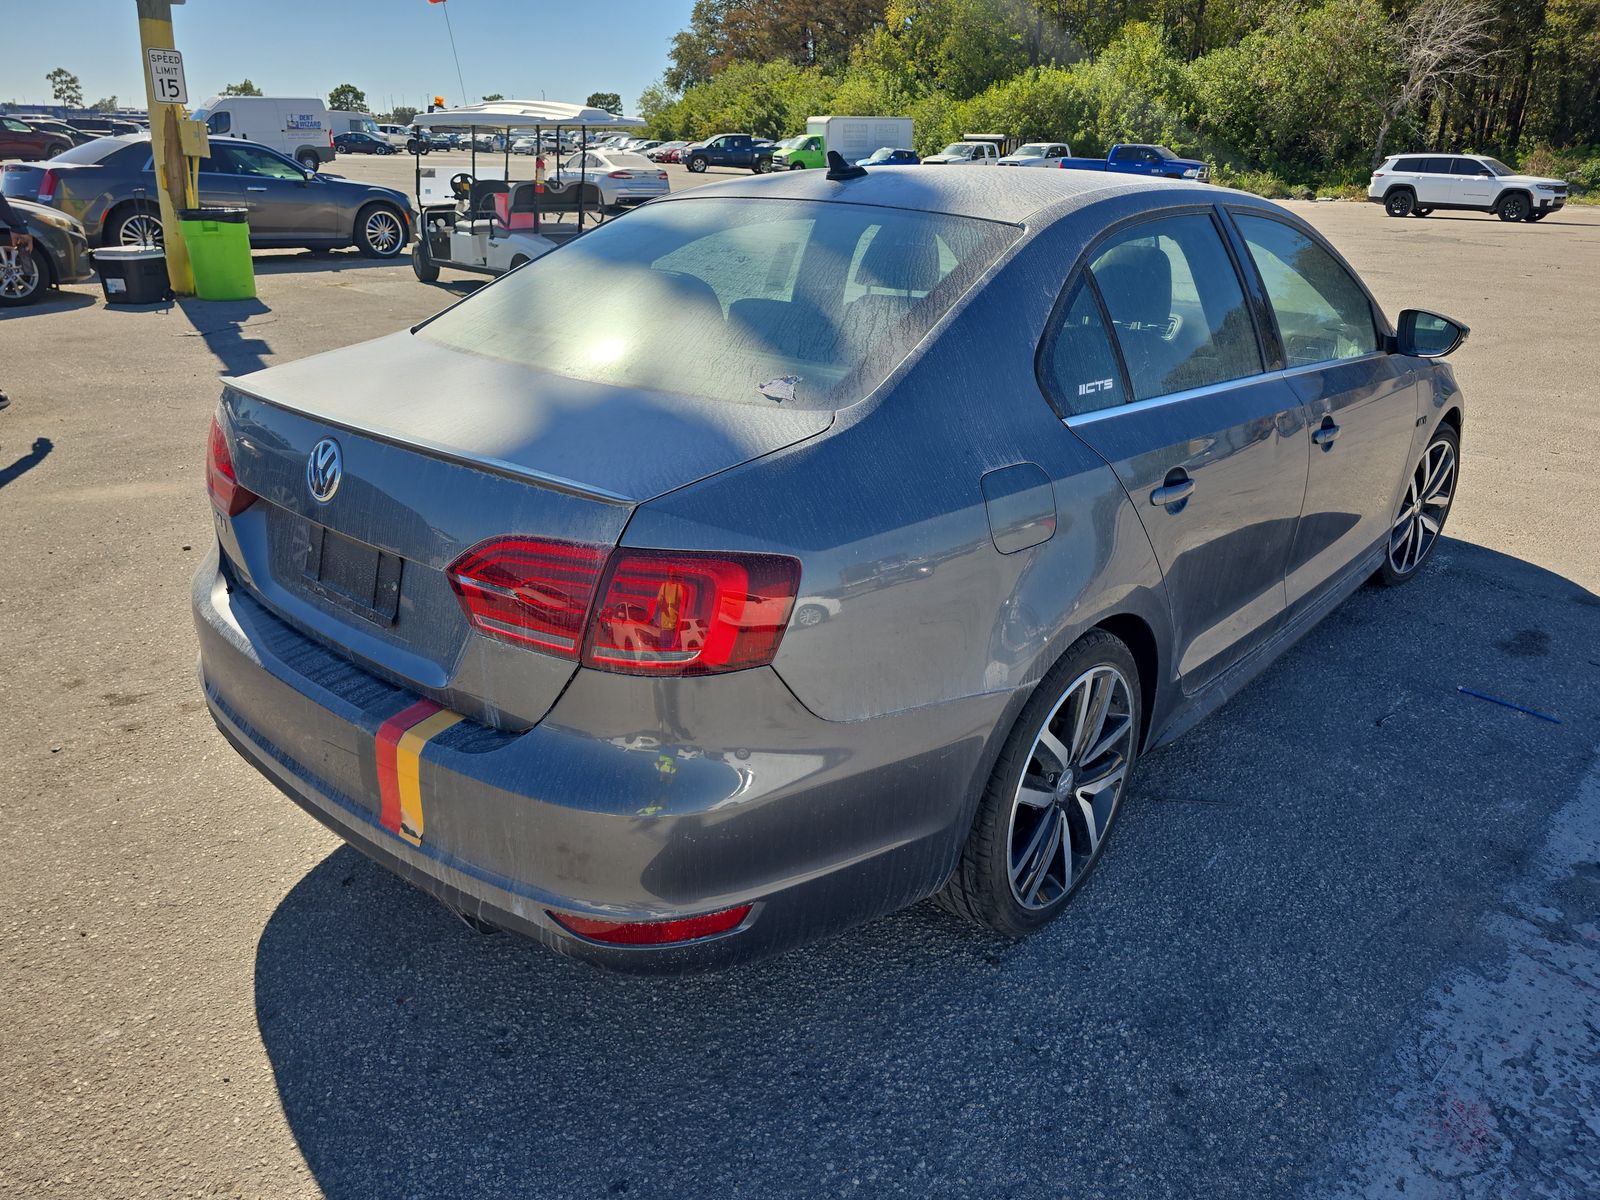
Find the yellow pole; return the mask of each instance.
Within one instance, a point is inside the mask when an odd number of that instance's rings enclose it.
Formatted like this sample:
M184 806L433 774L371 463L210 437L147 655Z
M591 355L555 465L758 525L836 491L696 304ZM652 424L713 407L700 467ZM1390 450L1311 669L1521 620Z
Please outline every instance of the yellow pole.
M160 217L164 233L165 254L170 288L177 295L193 295L195 290L193 275L186 247L179 232L177 196L182 197L186 190L188 172L178 142L177 121L187 116L181 105L157 102L150 76L147 51L153 48L176 49L171 16L171 0L137 0L142 63L152 139L152 156L157 185Z

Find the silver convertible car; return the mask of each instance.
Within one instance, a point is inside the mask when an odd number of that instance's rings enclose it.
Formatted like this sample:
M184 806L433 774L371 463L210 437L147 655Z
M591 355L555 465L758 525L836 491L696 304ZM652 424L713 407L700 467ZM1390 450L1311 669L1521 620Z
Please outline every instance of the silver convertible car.
M228 381L210 437L208 477L218 544L192 585L204 694L222 734L275 785L341 836L477 925L521 930L566 953L625 970L677 970L724 964L820 937L928 897L1009 936L1057 916L1100 857L1140 754L1189 730L1364 582L1413 579L1437 543L1456 488L1463 401L1444 356L1467 329L1418 310L1390 323L1339 254L1295 216L1259 198L1201 185L1061 172L873 172L837 163L832 170L754 177L673 195L587 233L415 327L372 342Z

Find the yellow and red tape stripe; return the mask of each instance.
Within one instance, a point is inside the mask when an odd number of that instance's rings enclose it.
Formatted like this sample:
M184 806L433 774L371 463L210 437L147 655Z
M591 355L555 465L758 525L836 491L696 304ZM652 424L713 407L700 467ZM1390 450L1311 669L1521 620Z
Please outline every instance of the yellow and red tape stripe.
M376 735L376 762L381 804L380 819L382 826L414 845L421 845L425 826L420 781L420 766L423 750L430 741L463 720L462 716L428 700L420 700L381 724Z

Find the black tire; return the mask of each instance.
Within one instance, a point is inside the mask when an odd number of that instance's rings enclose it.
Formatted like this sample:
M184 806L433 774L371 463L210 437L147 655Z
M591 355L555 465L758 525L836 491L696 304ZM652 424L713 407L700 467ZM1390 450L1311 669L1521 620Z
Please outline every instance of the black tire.
M805 163L798 161L791 161L789 164L789 170L793 171L805 169Z
M1413 209L1411 215L1414 217L1422 218L1431 215L1435 209L1424 207L1418 207Z
M1407 188L1400 188L1392 191L1386 195L1384 205L1387 216L1401 218L1409 216L1416 206L1416 201L1414 192Z
M518 254L511 261L507 272L514 271L532 260L527 255Z
M320 158L315 152L308 150L302 150L296 156L296 161L307 170L315 171L319 169L321 162Z
M1549 211L1530 211L1526 219L1529 223L1536 223L1542 220L1549 215Z
M0 308L15 308L33 304L42 298L49 289L52 279L52 274L48 258L37 246L31 250L15 250L15 261L9 261L13 252L7 246L4 258L0 258Z
M373 203L362 208L357 215L352 240L361 253L369 257L380 259L394 258L404 251L408 241L408 230L405 216L394 206L384 203Z
M1142 732L1142 703L1137 665L1125 643L1105 631L1095 629L1075 642L1041 681L1011 730L980 801L956 871L934 899L947 910L1012 938L1029 934L1058 916L1101 856L1135 765ZM1117 734L1116 769L1118 780L1095 845L1079 865L1075 852L1084 812L1066 808L1080 795L1073 779L1061 785L1073 794L1055 805L1033 810L1016 799L1024 779L1036 761L1037 737L1049 723L1067 718L1072 690L1093 673L1109 670L1122 680L1121 703L1114 706L1117 718L1126 724L1126 736ZM1059 821L1074 861L1072 878L1063 878L1059 893L1041 905L1027 907L1016 897L1011 868L1013 834L1025 832L1015 825L1013 813L1038 812L1038 821ZM1074 812L1081 825L1070 827Z
M432 284L438 280L440 272L438 265L432 259L427 246L426 237L418 239L413 247L411 256L414 273L419 281Z
M1496 214L1501 221L1510 223L1524 221L1531 214L1532 208L1527 196L1519 192L1514 192L1504 197L1499 203Z
M705 157L698 155L690 157L686 164L688 170L692 173L704 173L707 168L707 161Z
M771 172L773 168L772 159L758 156L752 168L753 173L759 174Z
M156 247L164 246L164 231L158 209L135 204L123 207L103 228L101 245L108 248L128 244L141 244L136 232L142 226L134 222L149 223L143 227L153 229L153 242ZM130 240L124 241L125 232ZM129 225L133 225L133 231L129 231Z
M1384 586L1397 586L1415 577L1431 555L1441 536L1458 489L1460 470L1459 438L1453 426L1441 424L1434 432L1420 460L1415 466L1394 518L1383 564L1372 580ZM1450 475L1443 504L1423 505L1425 511L1431 511L1436 527L1414 555L1410 553L1411 542L1404 540L1401 527L1416 492L1422 492L1425 500L1431 472L1437 468L1431 461L1440 445L1447 449ZM1419 538L1427 531L1420 524L1410 532Z

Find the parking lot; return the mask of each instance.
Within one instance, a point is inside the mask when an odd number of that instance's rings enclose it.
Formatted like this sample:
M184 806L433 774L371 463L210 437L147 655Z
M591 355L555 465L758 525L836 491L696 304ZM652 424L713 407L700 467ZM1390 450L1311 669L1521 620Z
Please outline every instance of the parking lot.
M0 1194L331 1196L1575 1196L1600 1194L1600 541L1593 450L1600 208L1573 206L1535 227L1467 213L1394 221L1370 204L1293 206L1345 253L1387 309L1438 308L1474 330L1453 361L1468 401L1461 488L1440 552L1412 586L1357 594L1241 695L1182 740L1145 758L1103 865L1062 919L1022 945L994 940L925 904L780 959L709 976L650 980L604 975L509 935L482 936L336 839L287 801L217 735L196 684L188 580L214 536L201 465L220 379L398 331L472 290L471 275L421 285L406 262L285 251L257 254L258 300L112 309L91 284L0 319L0 592L0 728L9 767L0 805L11 847L0 889ZM342 157L330 170L411 190L411 159ZM743 175L667 168L675 188ZM1540 711L1554 722L1463 694L1464 687Z

